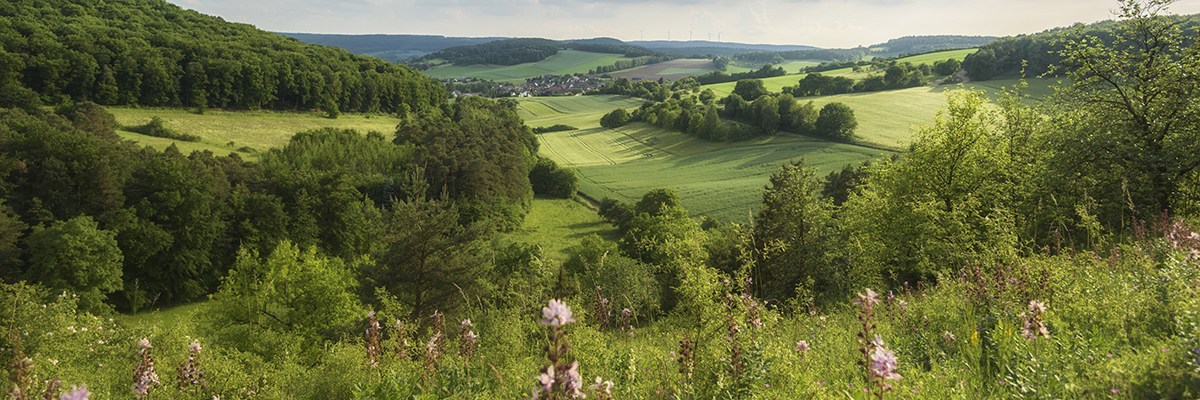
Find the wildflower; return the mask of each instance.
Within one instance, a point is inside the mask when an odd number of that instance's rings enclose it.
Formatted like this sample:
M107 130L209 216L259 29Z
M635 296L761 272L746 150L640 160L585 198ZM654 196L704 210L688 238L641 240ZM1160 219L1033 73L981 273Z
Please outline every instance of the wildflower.
M53 359L48 360L50 361L51 365L57 365L58 361L59 360Z
M796 350L802 352L807 352L811 350L810 346L808 342L804 340L800 340L802 341L798 341L796 346Z
M951 342L955 340L956 340L956 336L952 333L948 331L946 331L940 336L947 342Z
M87 389L86 384L77 387L73 386L69 391L61 396L59 400L87 400L91 394Z
M595 391L601 391L602 389L604 395L611 395L611 389L614 385L612 381L602 381L602 377L597 376L595 380L595 384L590 387Z
M150 353L151 345L148 338L142 338L137 342L142 356L142 361L135 367L134 376L134 385L132 389L139 399L147 395L150 389L155 385L160 383L158 376L154 368L154 360Z
M152 347L148 339L149 338L141 338L137 343L140 348L143 352L148 349Z
M867 304L867 306L871 306L881 303L877 296L879 295L870 288L865 289L866 294L865 295L861 293L857 294L860 299L853 301L853 305Z
M473 325L473 324L469 318L468 319L464 319L461 323L461 325L462 329L466 329L474 326Z
M884 392L893 389L884 380L899 380L903 378L894 371L898 368L898 362L893 352L879 345L871 355L871 359L870 368L874 378L879 379L879 384Z
M552 388L555 382L555 373L553 365L549 365L544 369L543 373L536 378L541 386L540 392L549 392Z
M576 320L572 318L572 313L569 307L561 301L553 299L549 301L548 306L543 308L542 310L544 318L541 322L542 325L560 326L572 322L576 322Z
M570 396L576 398L587 397L580 390L583 384L582 379L578 370L578 361L573 361L566 374L566 378L564 384L567 389Z
M1111 391L1109 392L1114 393L1119 393L1120 391L1119 389L1113 388L1109 390Z

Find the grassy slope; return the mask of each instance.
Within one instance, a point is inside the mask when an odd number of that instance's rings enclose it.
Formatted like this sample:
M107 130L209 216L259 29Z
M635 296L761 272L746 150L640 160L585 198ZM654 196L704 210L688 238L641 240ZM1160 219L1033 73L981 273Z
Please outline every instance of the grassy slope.
M640 123L633 124L614 130L598 127L599 117L624 102L631 109L641 102L618 96L585 96L527 99L522 100L522 115L530 126L544 126L556 123L567 123L581 130L541 134L541 153L564 165L575 167L581 176L581 191L593 198L611 197L633 202L648 190L660 187L672 188L680 195L686 208L696 216L702 215L717 219L743 221L761 202L760 188L766 185L768 176L783 163L804 158L809 166L817 168L822 175L845 165L878 157L883 151L863 147L829 142L787 134L739 143L714 143Z
M126 126L143 125L156 115L164 120L165 126L180 133L197 135L203 138L202 142L190 143L146 136L129 132L120 132L123 138L137 141L141 144L152 146L160 150L174 143L187 155L192 150L212 150L215 154L223 155L243 147L249 147L259 152L284 146L295 133L325 127L356 130L363 133L373 130L389 135L393 133L398 122L395 117L359 114L343 114L336 119L325 118L323 113L302 112L244 111L233 112L221 111L208 111L202 115L186 110L110 107L108 111L113 114L119 124ZM253 155L243 154L243 158L255 159ZM234 146L227 145L232 141Z
M596 234L608 240L619 240L619 234L615 227L599 217L596 210L575 199L556 199L539 197L534 200L532 209L526 217L524 225L520 230L507 235L507 239L515 242L540 245L547 258L554 261L556 266L567 260L569 249L577 245L584 236Z
M979 49L963 49L931 53L899 59L898 62L909 62L915 65L927 64L952 58L960 60ZM764 86L772 92L781 92L783 88L793 86L808 74L796 74L764 79ZM853 72L852 67L822 72L821 75L832 76L843 76L853 79L863 79L871 74L864 72ZM710 88L720 97L726 96L732 92L736 83L731 82L704 86L706 88ZM803 61L794 61L783 64L789 73L795 73L799 71L799 67L806 65L815 65L815 63ZM789 68L788 65L797 65L797 68Z
M489 65L476 65L463 67L450 65L440 66L427 71L423 71L426 75L436 78L472 77L502 82L523 82L525 78L550 74L562 75L566 74L585 73L599 66L611 65L618 60L626 60L631 58L611 54L595 53L572 50L562 50L557 54L537 63L528 63L511 66Z

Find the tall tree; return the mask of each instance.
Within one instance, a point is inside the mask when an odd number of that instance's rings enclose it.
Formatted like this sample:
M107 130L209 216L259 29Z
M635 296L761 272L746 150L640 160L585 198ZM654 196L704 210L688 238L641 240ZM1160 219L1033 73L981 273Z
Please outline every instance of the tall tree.
M1053 100L1059 108L1063 130L1055 146L1062 150L1060 164L1065 167L1064 184L1081 183L1089 195L1107 200L1109 223L1127 219L1120 214L1131 202L1141 219L1170 208L1172 197L1179 193L1181 180L1200 167L1200 42L1186 36L1172 19L1160 15L1174 0L1123 0L1118 15L1122 19L1109 43L1091 34L1067 41L1064 46L1062 67L1070 81Z
M57 222L48 228L35 227L27 240L30 256L29 278L55 290L63 290L79 296L79 309L96 313L111 312L112 307L104 303L107 295L122 288L122 255L115 238L115 232L98 229L98 224L90 216L80 216L67 221Z

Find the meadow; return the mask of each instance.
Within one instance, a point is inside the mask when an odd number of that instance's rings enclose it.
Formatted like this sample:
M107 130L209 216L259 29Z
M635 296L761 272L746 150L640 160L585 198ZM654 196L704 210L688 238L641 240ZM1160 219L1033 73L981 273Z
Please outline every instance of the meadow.
M389 137L393 135L399 120L388 115L343 113L336 119L325 118L325 113L309 112L253 111L230 111L208 110L203 114L197 114L191 110L177 109L117 107L106 108L121 126L137 126L147 124L154 116L163 119L164 126L179 133L199 136L202 140L198 142L188 142L148 136L126 131L117 132L123 139L134 141L143 146L151 146L161 150L174 143L185 155L194 150L209 150L220 156L237 151L243 159L257 160L256 154L271 148L282 148L295 133L327 127L342 129L354 129L363 134L372 131L377 131Z
M679 194L685 207L695 216L703 216L723 221L744 221L762 200L760 190L767 182L767 178L782 164L805 157L806 164L823 174L881 156L889 151L786 134L733 143L710 142L643 123L635 123L614 130L599 127L599 117L617 107L632 109L642 103L622 96L583 96L521 99L519 112L529 126L545 126L562 123L581 128L577 130L540 134L541 154L563 165L575 168L580 178L580 191L595 201L607 197L635 203L646 191L661 187L671 188Z
M596 53L573 50L560 50L557 54L546 59L535 63L527 63L510 66L486 65L457 66L448 64L436 67L422 72L431 77L439 79L462 77L470 77L500 82L523 83L526 78L549 74L564 75L579 73L585 74L599 66L610 66L619 60L628 60L632 58L612 54Z
M973 53L979 49L963 49L930 53L898 59L897 62L908 62L914 65L927 64L931 65L936 61L941 61L953 58L960 61L969 54ZM802 61L792 61L783 65L790 75L763 79L764 85L768 90L774 93L782 92L782 88L794 86L808 74L795 74L800 71L797 66L795 73L787 65L817 65ZM874 74L882 74L882 71L866 71L854 72L852 68L843 68L820 72L824 76L841 76L853 79L861 79ZM729 82L720 84L708 85L703 87L713 90L716 95L723 97L731 94L737 82ZM730 69L730 72L741 72Z

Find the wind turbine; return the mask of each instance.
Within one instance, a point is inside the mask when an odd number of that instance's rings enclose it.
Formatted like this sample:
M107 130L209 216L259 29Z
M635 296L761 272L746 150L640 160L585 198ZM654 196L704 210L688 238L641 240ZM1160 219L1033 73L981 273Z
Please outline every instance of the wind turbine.
M713 32L707 32L708 36L708 41L712 42L711 41L711 33Z
M689 30L689 42L692 41L692 34L693 30Z
M719 31L718 32L718 42L722 41L721 40L721 33L723 32Z
M670 41L670 32L668 29L668 36L667 41Z
M639 32L640 30L641 35L639 40L642 41L644 41L644 29L640 29Z

